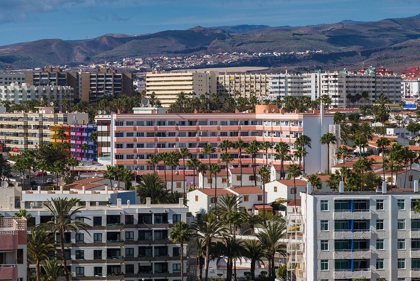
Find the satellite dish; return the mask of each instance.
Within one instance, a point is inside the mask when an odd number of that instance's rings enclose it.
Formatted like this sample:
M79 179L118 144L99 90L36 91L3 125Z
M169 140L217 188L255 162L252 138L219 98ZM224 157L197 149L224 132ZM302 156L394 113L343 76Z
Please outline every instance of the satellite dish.
M54 106L54 102L50 102L50 106Z
M144 97L141 101L141 104L144 106L148 106L149 104L149 99L145 98Z
M98 114L101 115L102 111L100 110L98 110Z
M8 182L6 181L2 181L2 186L3 188L7 188L8 186Z

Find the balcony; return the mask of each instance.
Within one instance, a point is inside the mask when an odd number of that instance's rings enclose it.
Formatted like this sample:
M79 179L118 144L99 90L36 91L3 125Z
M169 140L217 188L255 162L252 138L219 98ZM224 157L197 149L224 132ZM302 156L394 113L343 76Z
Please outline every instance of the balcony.
M18 278L18 269L17 265L13 264L12 265L4 264L2 265L0 265L0 280L17 280Z
M334 278L337 279L370 279L371 277L371 272L369 268L365 268L367 269L354 269L354 271L351 271L351 269L347 269L337 270L334 271Z

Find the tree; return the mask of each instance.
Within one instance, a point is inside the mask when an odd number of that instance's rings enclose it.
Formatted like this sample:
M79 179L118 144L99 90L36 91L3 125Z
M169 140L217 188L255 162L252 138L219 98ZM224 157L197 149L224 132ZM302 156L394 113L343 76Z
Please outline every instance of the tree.
M239 158L240 175L241 179L241 187L243 186L242 173L242 153L243 149L245 149L247 145L246 144L242 139L238 139L238 141L234 143L234 148L238 150L239 156L238 154Z
M166 169L166 165L169 155L169 153L167 152L163 152L158 155L159 161L162 161L164 165L164 173L165 187L167 184L167 180Z
M334 114L333 121L334 119L334 124L338 125L339 124L340 124L345 121L346 117L344 113L339 112L335 112Z
M270 171L267 166L263 166L259 169L259 173L261 177L261 180L263 184L263 208L264 226L266 223L266 212L265 208L266 202L265 203L266 199L265 185L268 181L269 183Z
M197 169L197 172L202 174L202 188L204 188L204 176L206 173L208 169L207 165L203 164L205 163L200 163Z
M40 263L45 260L48 260L50 254L54 253L54 246L52 243L52 238L50 234L42 228L37 228L39 229L34 229L28 237L27 248L28 260L35 264L36 276L36 281L40 281L41 278Z
M345 163L347 158L350 157L351 153L351 149L350 151L344 144L337 149L336 155L339 160L340 158L344 161L342 162Z
M185 147L180 149L180 153L179 154L180 158L182 158L183 162L183 179L184 183L183 188L184 196L186 196L186 173L185 175L186 168L186 164L185 160L187 157L191 157L192 154L190 152L188 148Z
M167 163L171 168L171 191L172 195L174 192L173 188L174 180L174 172L175 168L179 165L180 154L177 152L173 151L168 154Z
M355 139L353 147L358 147L359 149L359 153L360 157L362 157L362 153L367 146L368 144L367 139L362 136L359 136Z
M329 150L330 152L330 144L335 144L337 140L335 136L331 133L327 133L323 135L320 140L321 144L326 145L327 145L327 166L328 174L330 174L329 156L330 155Z
M257 154L259 151L260 145L258 141L254 140L255 141L252 141L246 149L246 153L250 155L251 155L252 161L253 174L254 178L254 183L256 187L257 185L257 180L256 173L257 175L256 166L256 158Z
M59 183L59 179L58 181L59 175L62 175L65 171L65 166L63 162L61 161L55 161L52 167L50 167L50 171L56 176L56 187L58 190Z
M289 145L287 143L283 142L279 142L275 147L276 152L275 159L281 161L280 170L280 179L284 179L285 177L284 165L284 161L289 160L290 158L290 156L288 154L290 151Z
M120 187L120 183L123 176L123 175L125 169L123 165L119 164L118 164L114 166L115 175L117 179L117 188L119 189Z
M235 236L224 236L216 242L212 249L212 256L218 258L218 259L226 257L227 258L226 275L226 280L232 280L232 269L234 265L235 260L242 257L243 248L242 241L237 240ZM235 271L234 277L235 276L234 280L236 280L236 266Z
M80 162L81 161L76 160L78 159L74 157L70 157L67 162L67 165L71 167L72 169L72 175L74 175L74 167L78 166ZM46 164L46 161L43 162ZM40 160L43 161L43 159Z
M187 161L187 166L193 170L194 172L193 184L194 188L196 187L196 183L197 171L201 163L197 158L193 158Z
M21 158L22 164L19 165L22 165L27 171L28 169L28 174L30 186L31 186L31 178L32 168L35 167L36 162L35 161L35 155L33 151L29 150L25 150L18 158L18 159Z
M386 138L384 137L380 137L376 142L378 146L379 147L381 148L382 156L382 161L383 177L383 181L385 181L385 147L390 145L390 141Z
M275 277L275 255L277 251L284 256L286 255L284 244L281 243L281 239L283 239L286 233L286 222L282 219L280 220L272 221L268 221L267 225L263 226L260 232L256 234L257 237L263 246L263 247L267 252L267 256L269 260L269 277Z
M302 170L299 166L295 164L291 164L288 168L288 173L289 171L288 178L289 179L293 178L294 188L294 199L296 203L297 186L296 188L296 178L302 175ZM295 213L297 213L296 206L295 204Z
M96 142L97 140L97 132L92 132L89 136L88 140L91 142Z
M266 255L265 250L263 246L259 240L249 240L243 243L244 258L245 257L250 260L251 268L250 267L251 275L251 280L255 280L255 272L256 264L257 262L261 262L263 257Z
M408 124L406 128L409 132L411 132L414 136L418 136L417 135L420 130L420 124L416 122L414 122L409 124Z
M24 173L26 170L27 169L26 164L23 157L18 157L14 165L13 166L13 170L20 172L21 176L21 185L22 189L24 189L23 184L24 177Z
M226 187L229 187L229 166L228 166L231 161L233 160L230 154L231 153L226 152L221 155L221 160L226 163Z
M60 277L63 275L63 269L56 259L49 259L48 261L47 259L42 267L45 273L45 275L43 279L43 281L55 281Z
M181 272L181 280L184 280L183 275L184 277L184 243L189 241L191 239L192 235L191 231L188 224L182 221L180 221L173 225L173 226L171 230L170 237L173 242L178 243L180 244L180 248Z
M261 150L262 148L265 152L266 164L264 165L268 166L268 150L272 148L273 146L274 145L270 142L268 141L264 141L266 142L261 143Z
M305 169L305 163L304 158L306 157L307 153L306 146L310 148L311 148L311 138L305 135L301 135L296 139L295 144L297 145L297 149L299 158L299 166L301 166L304 173ZM302 160L302 158L304 163L302 168L301 162Z
M107 169L104 174L104 178L107 179L109 179L110 183L110 187L114 186L113 185L112 181L115 177L116 176L116 172L115 167L111 166L106 166L106 170Z
M89 148L90 150L90 145L86 142L85 142L81 145L80 149L81 147L81 150L85 152L85 156L87 159L87 155Z
M14 217L21 218L25 218L27 222L27 226L30 227L28 226L33 226L33 222L32 218L33 218L31 214L25 209L20 209L18 213L15 213Z
M130 190L132 185L132 181L136 180L135 179L135 174L131 171L128 169L124 168L121 174L121 178L125 185L125 189L128 190Z
M321 189L322 187L322 182L320 178L316 175L311 175L310 177L309 175L308 182L311 183L312 188L314 188Z
M137 188L137 194L140 198L141 203L144 204L146 203L146 198L149 197L151 198L151 204L161 204L168 203L169 194L167 189L163 185L162 181L157 174L153 173L151 174L145 174L141 176L141 180Z
M197 221L192 224L193 236L198 239L202 240L204 244L206 249L205 251L206 255L205 260L205 279L203 280L208 280L208 276L210 257L210 246L212 242L216 237L221 236L226 232L226 228L223 226L223 222L217 219L214 215L210 214L206 214L198 218Z
M356 173L360 175L360 191L363 191L364 182L363 181L364 177L364 173L367 171L371 171L372 169L372 162L371 160L366 158L367 157L361 157L353 166L353 168Z
M69 276L70 276L68 271L64 248L64 235L66 231L72 231L79 232L81 229L87 232L90 226L82 220L89 218L80 217L76 216L80 213L81 206L77 207L75 206L81 202L81 200L74 198L69 199L67 198L62 198L58 198L49 200L43 204L49 211L53 219L45 224L46 227L51 229L53 233L59 232L60 241L61 256L63 264L66 281L69 281Z
M212 166L211 165L211 154L215 153L215 148L211 145L213 144L207 143L203 148L203 152L202 150L203 155L208 155L208 167Z
M209 169L210 178L212 174L213 176L214 174L214 183L215 195L214 202L216 208L217 204L217 174L220 173L221 169L219 165L217 164L211 164L210 168Z
M153 154L154 155L150 155L148 161L147 159L147 164L152 166L155 174L156 172L157 174L156 168L159 162L159 158L158 156Z

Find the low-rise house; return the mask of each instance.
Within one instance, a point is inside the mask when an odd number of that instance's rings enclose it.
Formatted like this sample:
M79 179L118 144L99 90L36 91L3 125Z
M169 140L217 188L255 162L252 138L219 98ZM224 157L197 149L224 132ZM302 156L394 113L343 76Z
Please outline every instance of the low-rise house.
M296 186L296 190L297 188L296 194L293 193L294 181L293 179L288 180L281 180L273 181L269 183L265 184L265 189L267 193L267 202L272 203L279 200L284 200L289 201L300 197L299 192L305 192L308 182L302 179L295 179Z
M229 183L233 182L232 181L232 176L230 172L228 172L228 176L227 178L226 170L221 170L221 172L217 173L215 178L215 175L210 175L209 171L208 170L205 174L199 173L199 188L215 188L215 186L218 188L227 188L228 186L227 182L229 177Z

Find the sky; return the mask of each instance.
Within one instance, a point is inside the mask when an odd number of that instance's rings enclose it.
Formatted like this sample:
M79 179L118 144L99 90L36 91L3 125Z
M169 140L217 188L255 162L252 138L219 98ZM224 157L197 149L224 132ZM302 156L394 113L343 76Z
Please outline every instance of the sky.
M244 0L0 0L0 45L5 45L36 40L58 38L65 40L73 40L88 39L111 33L120 33L134 35L152 33L165 30L187 29L196 26L213 27L227 25L250 24L262 24L272 26L301 26L325 23L335 23L343 20L366 21L373 21L389 18L411 17L420 14L420 0Z

